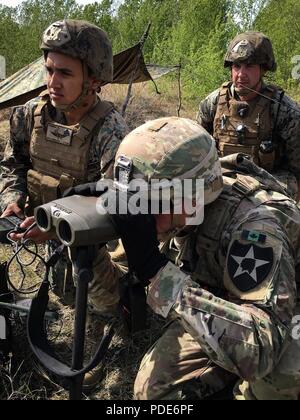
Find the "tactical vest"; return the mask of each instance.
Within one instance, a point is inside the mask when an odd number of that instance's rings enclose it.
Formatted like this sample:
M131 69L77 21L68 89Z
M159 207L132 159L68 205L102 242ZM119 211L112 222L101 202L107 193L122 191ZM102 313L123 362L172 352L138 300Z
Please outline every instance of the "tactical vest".
M34 113L34 127L31 138L30 147L30 153L33 169L28 172L27 179L27 185L29 197L29 203L31 208L56 199L68 188L88 181L88 166L90 155L90 149L92 138L99 130L103 124L105 119L113 109L113 105L109 102L99 101L96 105L83 119L80 123L73 126L66 126L52 121L48 111L49 97L46 93L42 97Z
M257 167L249 160L243 158L243 170L237 161L236 157L231 156L222 160L224 187L223 192L215 202L205 207L205 223L187 232L186 236L177 237L164 245L162 251L177 265L190 274L193 280L205 287L204 285L217 296L224 296L226 292L223 281L224 271L226 264L227 251L232 238L232 233L247 221L251 220L252 213L256 217L257 208L270 200L274 200L273 196L269 194L268 189L277 192L279 199L285 199L284 191L280 185L275 179L267 187L256 178L263 175L255 172ZM256 177L241 173L246 167L250 168L248 172ZM261 229L267 229L263 225ZM276 232L268 232L274 234Z
M271 115L271 108L272 100L275 96L278 90L275 86L268 86L264 93L265 97L259 96L254 100L249 103L236 100L231 93L232 82L228 82L223 85L220 92L214 123L214 131L213 136L217 141L221 155L222 156L238 153L244 153L252 157L255 163L266 170L271 171L274 169L275 161L275 150L272 137L273 133L273 127ZM263 146L268 144L271 150L265 150L268 148Z
M222 159L222 163L224 182L224 190L217 200L205 209L205 223L197 227L178 238L173 239L164 245L163 250L169 258L203 288L212 292L215 296L225 299L234 298L226 288L224 280L224 270L228 249L235 232L246 222L255 220L257 229L273 235L272 227L265 225L263 221L257 222L257 208L269 201L286 200L283 189L277 181L264 171L260 171L251 161L244 159L241 165L234 156ZM263 379L250 383L246 382L240 383L235 392L237 399L257 399L261 400L300 399L300 338L292 340L292 341L275 369ZM300 314L300 303L298 294L298 304L295 315ZM299 328L294 324L294 333L299 337ZM268 179L264 182L264 173ZM256 300L254 293L251 300ZM260 292L256 291L259 299ZM277 193L275 198L273 191Z

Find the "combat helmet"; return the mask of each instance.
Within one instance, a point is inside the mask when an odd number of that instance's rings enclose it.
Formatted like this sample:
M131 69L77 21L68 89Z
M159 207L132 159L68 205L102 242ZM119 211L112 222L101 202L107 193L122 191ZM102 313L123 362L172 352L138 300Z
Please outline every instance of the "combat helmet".
M238 35L232 40L225 55L224 66L229 67L236 62L261 65L267 70L272 71L276 71L276 67L277 67L271 42L267 36L260 32L250 32L250 31Z
M116 155L115 174L115 183L124 185L133 179L143 179L150 185L152 180L157 181L179 179L204 179L204 205L211 203L219 196L223 188L221 168L215 141L205 129L190 119L174 117L167 117L148 122L137 128L127 135L121 144ZM196 190L192 194L196 197Z
M113 60L112 45L106 33L98 27L88 22L79 20L65 20L58 21L50 25L44 32L42 37L42 41L40 46L44 53L50 52L59 52L81 60L86 64L95 78L104 82L111 82L113 77Z

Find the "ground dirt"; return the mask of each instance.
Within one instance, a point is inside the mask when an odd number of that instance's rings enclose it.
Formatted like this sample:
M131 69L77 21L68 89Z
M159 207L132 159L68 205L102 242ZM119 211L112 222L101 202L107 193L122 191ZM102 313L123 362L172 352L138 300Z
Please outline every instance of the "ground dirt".
M157 317L149 313L149 329L132 337L124 334L124 329L119 324L103 365L103 378L98 387L92 394L83 396L87 399L124 400L132 399L134 380L143 354L159 336L163 322ZM57 378L49 376L36 362L29 347L26 335L26 323L24 317L13 316L13 340L14 356L10 365L0 373L0 399L5 400L23 399L28 400L46 399L57 400L68 399L68 393L59 384ZM149 120L164 116L177 115L178 102L176 88L174 86L174 94L165 94L157 95L150 84L140 84L135 86L126 113L126 120L130 128L132 129ZM49 326L51 340L61 358L65 361L70 360L70 356L72 347L74 311L72 306L63 305L57 297L50 293L50 307L59 313L59 321ZM120 110L128 89L126 86L114 86L103 89L102 98L113 101ZM41 262L37 259L30 267L26 268L26 281L23 288L39 284L44 270ZM5 145L9 135L9 120L10 110L0 111L0 159L2 158ZM18 265L15 260L10 267L9 273L15 287L22 285L22 274ZM9 260L13 256L13 251L10 246L0 245L0 262ZM193 118L197 109L190 105L182 107L181 116ZM38 250L43 254L43 249ZM15 294L17 298L22 298Z

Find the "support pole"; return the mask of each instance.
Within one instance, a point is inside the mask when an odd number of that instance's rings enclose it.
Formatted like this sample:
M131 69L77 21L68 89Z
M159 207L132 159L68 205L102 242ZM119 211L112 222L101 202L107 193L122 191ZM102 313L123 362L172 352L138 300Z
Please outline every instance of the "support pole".
M72 370L76 371L80 371L83 367L86 319L86 313L88 297L88 284L93 278L93 263L96 253L94 245L89 247L84 247L76 248L72 256L73 267L77 282L76 293L76 305L75 322L72 357ZM80 375L70 379L70 387L69 400L80 400L82 397L82 386L84 375Z
M140 61L140 59L143 49L145 43L149 35L150 30L151 26L151 23L149 23L147 28L140 41L139 44L140 47L139 52L136 57L136 65L131 77L130 84L129 82L127 94L121 110L121 114L124 118L126 111L127 107L132 96L132 87L136 76Z
M178 68L178 101L177 116L180 117L181 107L182 109L182 94L181 77L182 61L181 59Z

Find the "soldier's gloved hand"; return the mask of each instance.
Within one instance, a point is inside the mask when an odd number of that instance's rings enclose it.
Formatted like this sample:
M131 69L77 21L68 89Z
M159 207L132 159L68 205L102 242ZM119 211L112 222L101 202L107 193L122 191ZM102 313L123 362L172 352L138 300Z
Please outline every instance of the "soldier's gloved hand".
M133 215L112 215L113 220L121 237L128 261L128 266L136 275L140 281L146 284L158 273L158 271L168 263L168 259L159 251L159 243L157 236L156 222L154 216L150 215L141 215L143 214Z
M90 196L99 196L104 193L98 189L97 188L98 182L92 182L88 183L69 188L63 193L63 198L75 195L85 196L89 197Z

